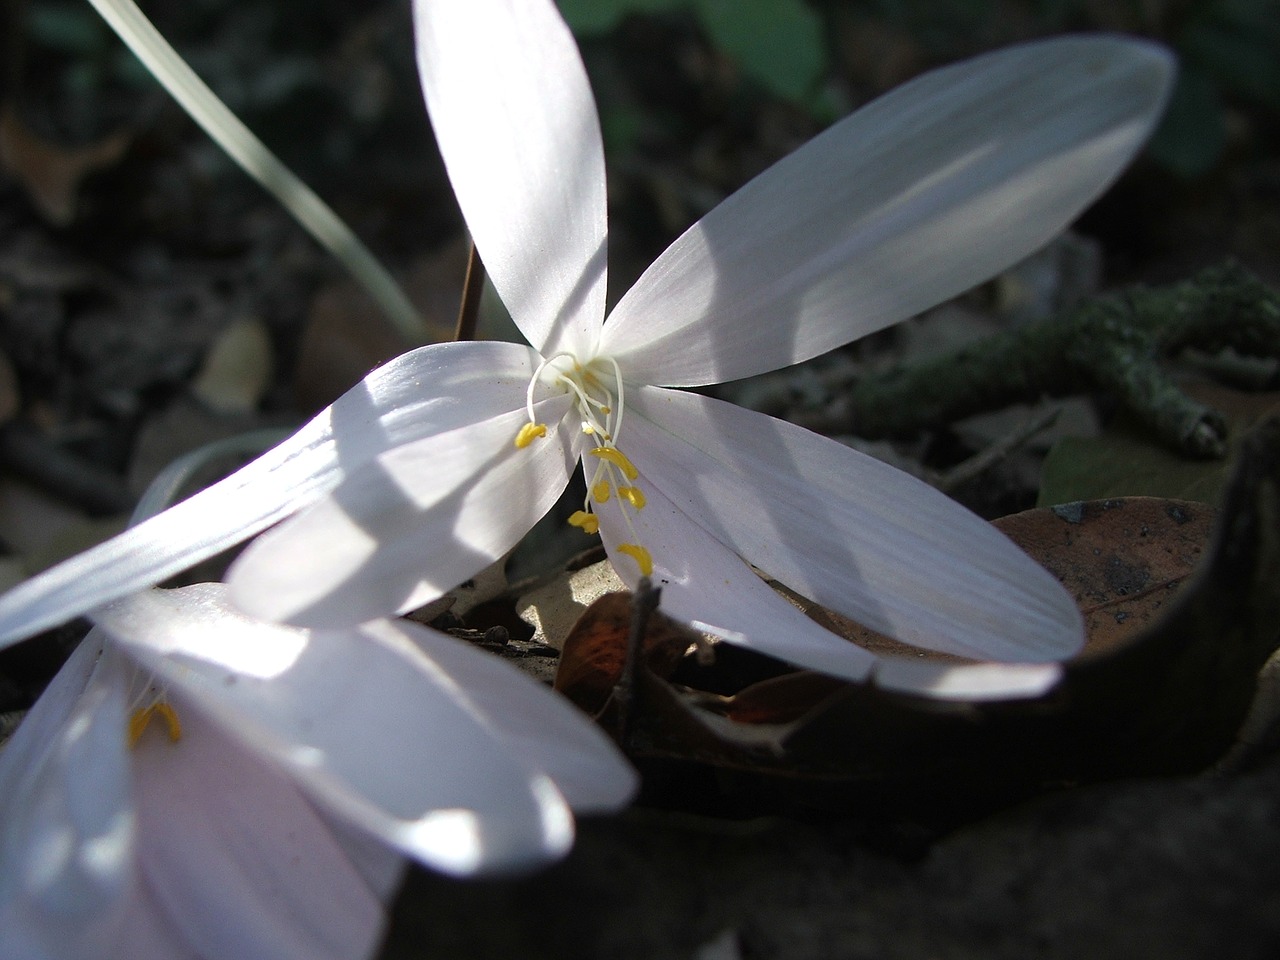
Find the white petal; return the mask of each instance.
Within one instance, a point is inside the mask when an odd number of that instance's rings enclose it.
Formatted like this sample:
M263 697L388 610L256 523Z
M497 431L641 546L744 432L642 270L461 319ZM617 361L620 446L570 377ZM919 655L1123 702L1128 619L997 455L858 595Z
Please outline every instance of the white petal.
M991 525L929 486L890 466L795 425L703 396L651 387L629 391L621 444L638 468L688 516L738 554L798 592L869 627L913 645L974 658L1008 661L1048 661L1070 656L1083 642L1082 618L1074 602L1058 581Z
M885 657L877 666L874 677L877 686L901 692L912 693L935 699L978 701L1021 699L1035 699L1043 696L1059 682L1063 672L1061 664L993 663L959 664Z
M728 549L673 504L659 484L654 483L636 459L641 474L635 482L646 494L647 506L633 514L630 526L624 521L615 498L594 507L600 521L600 535L621 578L634 588L640 574L634 559L618 550L619 543L639 543L649 551L653 561L652 583L663 590L659 606L664 613L743 647L850 680L864 680L876 662L875 656L819 626L762 581L735 553Z
M606 270L606 202L603 148L595 106L577 46L553 4L544 0L414 0L418 66L432 125L462 212L494 285L523 334L546 357L564 349L587 354L594 347L603 318Z
M341 479L383 451L431 434L482 420L522 404L537 356L525 346L504 343L470 342L428 346L399 357L375 371L290 438L234 474L167 511L27 581L0 597L0 648L34 632L61 623L113 599L154 584L261 531L337 486Z
M414 608L442 594L502 557L558 499L576 462L581 433L564 420L571 398L559 395L536 405L535 411L551 432L521 451L512 442L528 417L523 407L480 423L411 443L381 455L351 476L330 496L253 542L227 574L235 603L252 616L304 626L345 626Z
M303 631L244 619L228 605L222 585L204 584L177 591L147 591L94 613L95 619L162 679L230 733L288 772L316 804L429 866L453 874L526 866L564 854L573 840L572 815L549 777L512 753L447 674L416 647L404 629L383 620L348 631Z
M174 931L194 956L355 960L371 955L378 942L384 921L383 906L313 806L289 777L287 769L262 758L223 732L196 707L177 695L170 700L182 721L182 738L173 744L161 729L145 731L133 754L138 790L139 861L152 916L138 916L115 955L135 957L133 939L152 939L158 931Z
M444 671L483 715L493 730L506 740L510 750L549 776L576 813L602 813L615 811L630 802L638 785L636 773L602 731L564 698L492 656L429 629L415 630L410 622L402 625L430 658Z
M73 654L0 754L0 937L3 956L69 958L101 956L101 943L116 935L133 896L136 829L129 758L125 743L126 717L125 688L118 662L100 663L101 635L90 635Z
M674 385L706 384L744 377L804 360L926 309L979 283L1039 248L1102 192L1142 145L1160 114L1174 73L1171 55L1153 44L1114 37L1064 37L1010 48L923 75L859 110L765 172L694 225L655 262L617 306L605 328L601 350L618 360L629 381Z

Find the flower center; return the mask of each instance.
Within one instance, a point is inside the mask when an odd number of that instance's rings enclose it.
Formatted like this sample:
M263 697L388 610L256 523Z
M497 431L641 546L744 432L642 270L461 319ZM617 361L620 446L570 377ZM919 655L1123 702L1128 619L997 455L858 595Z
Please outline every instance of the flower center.
M611 358L601 356L583 364L574 354L561 353L544 360L533 373L527 392L528 422L522 426L515 439L516 448L523 449L547 434L547 426L536 421L532 397L539 382L573 395L582 432L597 441L586 453L596 461L588 482L588 493L582 509L573 513L568 522L589 534L599 533L599 520L592 506L614 499L626 523L633 542L618 544L618 550L634 559L643 576L650 576L654 568L649 550L639 544L631 514L644 508L646 500L643 492L635 483L639 472L618 447L625 409L624 387L618 364Z
M140 680L136 678L134 684L139 689L131 697L130 710L127 733L128 743L131 748L136 747L140 739L152 720L158 717L164 722L169 741L176 743L182 737L182 726L176 711L166 698L164 690L152 680Z

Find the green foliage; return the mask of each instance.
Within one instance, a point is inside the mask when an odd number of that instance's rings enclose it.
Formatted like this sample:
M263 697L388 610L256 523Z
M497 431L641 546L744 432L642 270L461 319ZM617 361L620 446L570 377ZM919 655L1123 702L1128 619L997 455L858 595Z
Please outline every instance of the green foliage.
M800 101L810 93L821 76L825 66L822 26L816 14L800 0L696 0L695 7L703 24L718 47L732 56L772 92L786 98Z
M611 30L627 13L654 13L687 8L695 14L717 48L736 59L743 69L772 93L794 101L810 98L826 66L821 18L802 0L558 0L562 14L575 32L588 34Z
M683 5L681 0L556 0L562 15L576 34L588 34L604 32L613 29L624 15L632 13L658 13L678 8Z
M1148 496L1215 503L1227 474L1225 463L1219 460L1188 460L1153 443L1136 431L1116 430L1094 438L1064 437L1054 445L1044 463L1037 506L1131 496Z
M1182 60L1182 70L1168 113L1150 145L1151 156L1176 174L1189 178L1205 173L1218 161L1226 144L1226 97L1245 105L1272 111L1280 109L1280 20L1273 0L1220 0L1202 4L1173 40Z

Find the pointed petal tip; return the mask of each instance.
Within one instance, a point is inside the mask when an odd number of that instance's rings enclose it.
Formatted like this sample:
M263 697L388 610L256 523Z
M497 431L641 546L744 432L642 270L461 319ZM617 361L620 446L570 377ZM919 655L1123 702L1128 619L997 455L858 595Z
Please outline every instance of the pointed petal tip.
M1062 667L1059 663L1033 664L982 663L960 665L930 661L883 658L878 665L873 676L874 684L883 689L934 699L965 701L992 701L1038 699L1055 687L1062 677Z
M523 819L504 822L492 817L481 818L467 809L434 810L412 822L401 824L396 836L386 838L393 846L433 870L457 878L517 874L534 870L563 858L572 847L575 837L574 817L564 798L547 776L534 776L529 785L539 813L538 830L531 830Z

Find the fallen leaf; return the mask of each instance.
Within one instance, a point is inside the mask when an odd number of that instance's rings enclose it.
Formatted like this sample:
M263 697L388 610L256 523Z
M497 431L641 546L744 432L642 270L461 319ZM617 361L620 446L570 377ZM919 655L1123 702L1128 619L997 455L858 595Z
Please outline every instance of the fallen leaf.
M931 700L799 672L751 684L730 697L689 689L641 666L634 679L642 709L634 714L629 746L636 762L660 771L672 764L701 764L717 770L716 784L737 808L793 806L911 818L944 827L1047 790L1119 777L1186 774L1207 769L1233 747L1259 690L1258 675L1280 640L1280 418L1273 418L1242 440L1220 514L1203 505L1142 499L1073 505L1058 511L1037 511L1006 520L1006 531L1064 576L1086 609L1093 634L1085 654L1066 664L1060 685L1041 698L968 704ZM1253 744L1266 734L1245 731Z
M567 571L546 584L530 591L519 599L517 610L520 617L534 628L534 639L558 649L562 648L567 636L592 603L606 594L625 591L626 586L607 559L579 569Z
M592 603L571 630L564 644L554 686L587 713L596 715L603 709L623 674L632 619L631 593L619 592L603 595ZM649 616L641 648L644 665L658 677L669 676L674 667L701 637L681 624L656 611Z
M112 134L93 143L77 147L64 147L37 136L24 124L11 104L7 104L0 112L0 162L24 187L43 216L55 226L66 226L74 220L78 191L84 178L119 161L129 146L130 136L123 131Z
M243 318L232 323L218 336L205 358L192 386L194 395L213 410L223 413L249 413L256 409L272 382L273 368L273 352L269 334L264 324L255 318Z

